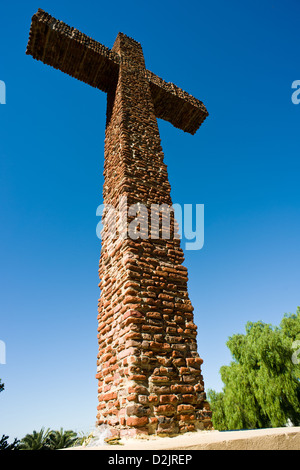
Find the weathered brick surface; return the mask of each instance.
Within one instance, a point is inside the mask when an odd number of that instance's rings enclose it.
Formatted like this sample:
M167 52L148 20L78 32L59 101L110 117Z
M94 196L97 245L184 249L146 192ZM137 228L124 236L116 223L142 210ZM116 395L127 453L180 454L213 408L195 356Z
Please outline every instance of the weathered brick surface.
M125 55L119 54L72 27L54 18L40 9L32 18L28 45L26 53L63 72L105 92L109 89L113 77L117 77L120 64L124 64L132 59ZM208 115L205 105L197 99L172 83L168 83L143 66L141 72L146 78L149 83L153 102L155 109L156 117L169 121L175 126L193 135Z
M202 359L198 356L196 338L197 330L187 288L187 270L183 265L184 257L177 234L176 221L171 213L170 237L147 237L139 229L137 238L113 238L108 235L112 221L106 216L103 232L99 270L101 294L98 305L98 333L99 351L97 359L98 401L97 424L109 424L116 434L131 436L145 433L171 434L211 427L211 413L205 398L204 385L201 369ZM106 92L108 96L107 103L103 198L105 203L120 209L120 197L124 198L129 206L141 202L148 208L154 204L171 206L170 185L161 145L156 117L160 117L193 134L207 115L204 105L174 85L168 83L146 70L141 44L119 32L112 51L40 10L33 17L27 53L38 59ZM149 236L152 221L147 213L148 231ZM121 211L123 217L127 210L125 204Z
M98 375L100 383L105 386L105 377L110 376L110 368L107 362L107 353L116 358L117 374L112 376L111 389L117 393L125 410L118 425L122 435L122 428L135 427L149 433L171 434L210 426L210 411L205 417L197 412L208 408L205 398L203 380L200 369L202 362L197 352L196 336L197 328L193 321L193 309L187 293L187 270L182 264L184 258L173 222L171 226L171 238L167 240L159 239L147 239L103 240L99 271L101 292L99 304L99 340ZM119 34L112 51L122 57L118 78L108 92L107 123L105 145L104 188L103 192L104 202L118 206L119 196L126 196L129 205L142 201L148 208L152 204L172 204L166 165L165 165L149 82L143 73L144 59L140 44L124 35ZM99 401L106 404L104 417L103 408L98 413L99 422L112 424L115 415L107 413L107 406L111 400L105 401L100 389Z

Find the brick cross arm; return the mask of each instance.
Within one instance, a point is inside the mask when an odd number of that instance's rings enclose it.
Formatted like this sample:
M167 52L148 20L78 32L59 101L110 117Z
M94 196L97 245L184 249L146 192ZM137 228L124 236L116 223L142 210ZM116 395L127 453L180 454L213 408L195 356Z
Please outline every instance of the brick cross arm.
M121 56L105 46L77 30L54 18L40 9L33 15L26 53L43 62L71 76L103 91L107 92L112 83L117 79L119 66L125 62ZM149 83L156 116L169 122L186 132L194 134L208 115L206 108L203 103L175 85L167 82L148 70L143 71Z

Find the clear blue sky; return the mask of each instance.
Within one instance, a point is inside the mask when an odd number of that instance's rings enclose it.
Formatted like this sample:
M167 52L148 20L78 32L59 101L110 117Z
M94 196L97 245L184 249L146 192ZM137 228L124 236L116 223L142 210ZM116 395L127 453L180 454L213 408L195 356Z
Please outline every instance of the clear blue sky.
M6 365L0 365L0 376L6 386L0 397L0 433L19 438L41 426L88 431L95 423L97 400L96 382L98 273L100 242L96 235L96 207L102 203L103 165L106 95L25 55L31 18L39 7L111 48L119 30L142 43L147 68L202 100L207 106L210 116L194 137L161 120L159 124L174 203L205 204L205 243L202 250L185 252L189 273L189 291L198 327L198 350L204 360L203 371L206 388L223 389L218 370L231 359L226 343L229 336L244 331L246 322L259 320L278 325L285 312L295 312L300 302L299 275L300 256L299 243L300 221L299 164L300 106L291 103L292 82L300 79L299 40L300 5L298 1L271 0L244 2L239 0L191 1L118 1L18 0L2 4L0 22L0 80L6 81L7 105L0 105L1 137L0 151L1 231L1 264L0 339L6 343Z

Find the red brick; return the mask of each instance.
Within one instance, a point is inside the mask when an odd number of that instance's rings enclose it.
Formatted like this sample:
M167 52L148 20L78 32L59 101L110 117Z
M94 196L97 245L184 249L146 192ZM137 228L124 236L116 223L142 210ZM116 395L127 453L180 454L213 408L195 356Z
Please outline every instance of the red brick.
M177 397L178 396L170 394L172 395L161 395L160 398L160 403L164 404L167 403L175 403L179 400L178 399Z
M172 414L174 414L175 410L175 407L173 405L169 404L165 405L160 405L156 407L156 413L167 415Z
M144 426L148 424L148 417L129 417L128 419L127 417L126 424L127 426L136 427L140 427Z
M179 226L171 215L171 239L135 239L118 237L114 240L105 236L115 222L110 213L104 226L99 271L101 296L98 302L98 337L99 348L96 377L98 381L99 399L97 419L99 423L135 428L116 430L118 436L123 432L132 435L147 432L148 416L131 416L125 419L124 410L129 406L139 414L143 412L134 403L140 400L150 414L151 432L157 424L156 432L173 433L178 432L178 422L171 415L176 413L174 405L178 403L177 393L182 395L179 399L187 401L178 405L178 412L183 421L180 425L180 431L191 429L190 421L194 415L192 401L200 408L204 400L204 386L200 370L202 360L197 357L188 357L190 349L196 355L196 340L197 328L193 319L193 307L189 299L187 287L187 268L182 265L184 258L179 239L173 236ZM171 192L167 169L164 160L156 117L164 118L186 131L194 133L208 114L204 105L174 85L167 83L146 69L141 45L120 32L111 51L75 30L76 34L70 39L70 28L40 10L33 18L27 52L44 61L108 93L105 147L103 202L117 208L120 195L126 196L129 205L142 201L148 203L172 205ZM141 390L130 385L129 381L141 383ZM167 214L160 213L160 222L168 221ZM161 413L165 418L160 422L154 412ZM199 413L200 419L203 423L209 418ZM69 54L64 54L67 45ZM51 35L46 35L50 27Z

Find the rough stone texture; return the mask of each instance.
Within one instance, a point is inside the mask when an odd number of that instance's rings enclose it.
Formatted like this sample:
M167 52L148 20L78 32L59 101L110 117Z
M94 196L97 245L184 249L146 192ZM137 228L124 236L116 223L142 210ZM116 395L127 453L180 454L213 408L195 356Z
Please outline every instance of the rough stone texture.
M67 25L61 21L57 20L40 8L32 18L32 20L26 53L63 72L105 92L109 90L112 80L117 77L120 64L124 64L130 58L118 54L74 28ZM208 115L206 108L203 103L172 83L168 83L153 73L143 68L138 72L143 74L149 82L152 98L154 105L156 117L169 121L175 126L193 135Z
M170 215L170 236L164 239L161 229L158 237L146 238L138 226L136 239L119 237L113 240L109 235L110 218L105 214L99 270L101 294L98 307L98 329L99 351L97 364L98 394L99 399L97 424L109 424L119 436L134 436L138 434L172 435L211 427L211 413L205 398L204 385L201 369L202 360L197 351L196 335L197 329L193 317L193 309L187 291L187 270L182 264L184 259L173 213ZM166 119L185 130L193 133L207 115L204 105L172 84L168 84L146 70L141 44L119 32L112 51L40 10L33 18L27 52L34 57L108 93L106 129L103 198L104 203L120 209L120 197L125 201L121 208L121 218L131 204L142 203L149 209L152 204L171 206L170 186L160 140L156 116ZM151 228L151 219L145 214L149 232ZM161 213L161 222L167 215Z

